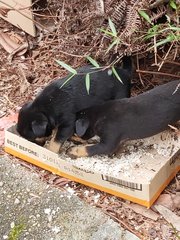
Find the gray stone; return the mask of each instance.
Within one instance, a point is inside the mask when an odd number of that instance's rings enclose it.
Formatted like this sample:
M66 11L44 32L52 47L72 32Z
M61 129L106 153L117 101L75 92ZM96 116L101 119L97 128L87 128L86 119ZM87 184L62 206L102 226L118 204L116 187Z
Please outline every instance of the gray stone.
M2 182L0 189L0 233L1 239L8 239L9 234L16 227L21 226L22 230L17 239L20 240L100 240L110 240L131 239L129 238L124 238L126 231L122 229L119 225L99 210L94 207L88 205L81 200L76 196L52 187L40 180L38 175L29 171L13 160L7 158L1 157L0 162L0 182ZM133 235L136 238L130 238L136 240L137 238Z
M126 230L125 232L124 230L124 236L123 234L122 240L139 240L139 238L130 232Z

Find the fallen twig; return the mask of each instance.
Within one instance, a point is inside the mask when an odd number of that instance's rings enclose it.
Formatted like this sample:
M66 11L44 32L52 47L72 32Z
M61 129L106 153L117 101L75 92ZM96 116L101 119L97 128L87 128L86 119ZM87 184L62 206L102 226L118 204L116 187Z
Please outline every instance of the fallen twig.
M137 73L145 73L152 74L161 75L173 77L178 78L180 79L180 76L168 73L160 72L149 71L143 70L136 70Z

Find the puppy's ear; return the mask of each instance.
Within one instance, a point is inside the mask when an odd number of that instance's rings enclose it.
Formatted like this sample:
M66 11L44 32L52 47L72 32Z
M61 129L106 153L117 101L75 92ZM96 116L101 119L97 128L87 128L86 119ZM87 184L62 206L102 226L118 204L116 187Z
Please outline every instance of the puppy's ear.
M76 134L80 137L82 137L85 133L89 126L89 120L87 119L79 119L75 121L77 122L75 124L76 128Z
M33 133L34 133L36 137L44 137L46 134L46 130L48 123L49 122L45 120L41 121L35 120L32 122L32 127Z

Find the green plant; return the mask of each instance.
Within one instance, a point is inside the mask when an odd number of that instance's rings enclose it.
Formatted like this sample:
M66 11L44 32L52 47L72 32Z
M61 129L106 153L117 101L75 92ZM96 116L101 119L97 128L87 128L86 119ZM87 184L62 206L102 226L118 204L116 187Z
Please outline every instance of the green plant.
M56 62L71 73L71 74L61 86L61 88L70 80L76 75L78 75L78 72L73 68L67 64L62 61L56 60ZM85 79L86 89L89 95L90 87L90 75L92 72L90 73L86 73L85 75ZM98 63L92 58L89 56L86 57L91 64L96 68L94 69L100 69L100 67Z
M169 18L166 14L167 22L163 23L155 24L153 24L150 17L144 10L140 10L139 13L142 18L143 16L143 19L150 24L151 24L151 26L145 34L145 35L142 36L144 40L148 40L153 39L153 41L150 41L151 46L148 46L150 47L146 50L148 51L154 48L155 49L166 44L167 43L174 43L179 41L180 39L180 27L177 26L171 23ZM169 4L172 9L177 10L177 8L176 4L174 0L170 0Z
M100 31L104 33L106 36L111 37L111 43L106 51L106 55L113 47L118 47L118 46L120 42L120 38L118 37L116 28L114 24L110 18L108 20L109 27L111 31L103 29L100 29Z
M140 16L144 18L146 21L152 25L151 19L150 18L148 14L143 10L139 10L138 12Z
M174 0L170 0L169 3L170 7L175 10L177 10L177 6L175 1Z
M20 235L24 229L25 227L25 225L21 223L19 224L14 226L11 230L8 236L8 240L18 240L20 236Z
M100 66L95 59L94 61L93 57L87 56L86 55L86 59L94 66L94 71L92 71L83 75L85 75L85 83L87 92L89 95L90 89L90 75L98 71L102 71L105 69L101 67ZM61 86L61 88L76 75L82 75L82 73L79 73L73 68L69 65L65 63L64 62L59 60L55 60L58 64L70 72L70 75L66 80ZM112 72L117 79L122 83L122 81L116 70L114 66L114 64L112 64L111 68ZM108 67L110 67L109 65Z
M159 39L155 44L155 47L157 47L164 45L169 42L179 41L180 39L180 35L178 33L180 30L180 28L172 26L169 23L169 26L165 25L165 26L162 24L158 24L160 25L153 25L148 31L145 37L143 38L146 40L150 39L155 37ZM154 48L154 45L150 47L149 50L153 48Z

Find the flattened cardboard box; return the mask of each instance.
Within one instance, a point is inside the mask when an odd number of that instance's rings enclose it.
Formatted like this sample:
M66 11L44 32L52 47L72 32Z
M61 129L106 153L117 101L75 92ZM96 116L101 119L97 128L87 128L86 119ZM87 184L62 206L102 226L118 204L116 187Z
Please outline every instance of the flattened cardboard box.
M0 13L0 17L14 25L23 30L29 34L35 37L36 36L36 32L35 23L38 23L34 18L33 12L31 7L34 2L36 2L37 6L39 4L43 9L43 5L46 6L47 0L36 1L32 0L5 0L1 2L0 3L0 9L2 9L2 11Z
M7 13L3 15L0 15L4 20L6 20L12 24L24 30L33 36L37 35L36 34L35 28L33 20L34 20L32 10L31 12L30 7L32 4L32 0L15 0L17 1L9 0L5 0L4 3L0 3L0 7L6 9L7 9Z
M149 138L142 140L127 142L125 146L123 146L124 152L112 158L104 157L99 157L84 158L73 160L65 155L60 155L56 154L13 133L14 126L5 131L5 151L15 156L59 175L89 186L126 199L145 206L150 207L166 186L180 169L180 137L171 131L167 131Z

